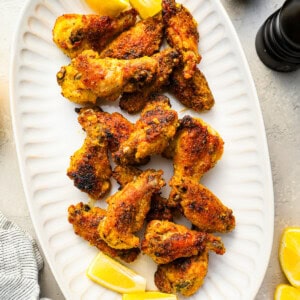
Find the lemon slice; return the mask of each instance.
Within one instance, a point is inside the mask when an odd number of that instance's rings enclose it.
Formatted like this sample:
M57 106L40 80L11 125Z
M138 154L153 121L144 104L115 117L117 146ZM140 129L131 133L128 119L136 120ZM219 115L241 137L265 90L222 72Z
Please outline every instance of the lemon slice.
M274 298L274 300L300 300L300 290L296 288L286 284L281 284L279 285L278 285L275 291Z
M94 259L89 266L87 270L86 275L92 280L97 283L102 285L107 288L120 293L128 293L145 291L146 283L146 279L136 273L130 269L111 258L100 252Z
M143 20L144 19L151 17L155 15L162 10L162 0L129 0L132 7L136 9Z
M158 299L169 300L177 300L177 299L176 295L172 294L163 293L157 292L141 292L137 293L123 294L122 300L149 300L153 299L160 300Z
M281 240L279 252L279 256L281 267L287 278L292 285L296 287L300 287L300 227L289 227L284 230Z
M96 12L101 15L109 16L114 17L118 15L121 12L129 8L130 6L128 0L86 0L86 3Z

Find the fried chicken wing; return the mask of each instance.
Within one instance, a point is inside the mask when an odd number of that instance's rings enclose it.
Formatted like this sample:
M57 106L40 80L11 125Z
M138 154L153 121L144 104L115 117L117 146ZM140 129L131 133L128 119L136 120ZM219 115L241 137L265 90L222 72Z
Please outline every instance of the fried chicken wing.
M100 222L106 215L106 211L98 207L91 207L88 205L81 202L75 205L71 205L68 209L68 220L73 226L75 233L87 241L92 245L96 247L104 253L114 258L119 258L128 263L134 261L137 257L140 252L140 248L135 248L127 250L119 250L112 248L104 241L101 238L98 231L98 226Z
M112 172L108 156L107 147L107 142L104 140L100 141L93 139L89 137L86 137L82 146L82 147L73 154L70 159L70 164L67 171L67 176L74 181L75 186L82 191L87 193L90 197L96 200L100 199L109 191L111 186L110 179Z
M146 217L147 222L154 220L166 220L173 221L173 215L171 209L167 205L167 199L161 196L158 192L157 194L152 194L150 209ZM120 186L121 190L125 185L134 180L143 172L139 169L132 166L127 166L117 165L113 171L112 177L117 181Z
M199 118L194 118L186 115L180 122L176 135L172 141L173 145L171 145L172 152L169 156L173 157L174 169L174 174L183 177L188 176L198 181L203 175L205 173L212 168L222 156L224 143L220 135L209 125Z
M137 12L133 9L121 13L118 17L114 18L108 16L90 15L69 14L65 14L57 18L52 32L53 34L53 40L60 49L67 55L72 58L75 57L83 51L91 49L100 52L110 40L120 33L134 25L136 21Z
M82 127L86 132L88 136L93 136L93 138L98 139L103 135L108 144L108 148L112 155L118 150L121 143L128 139L129 135L134 130L134 125L129 121L125 117L119 113L115 112L111 114L103 111L100 108L97 107L93 108L83 108L79 109L79 113L78 120Z
M179 258L167 264L159 265L155 273L154 278L155 283L159 290L166 293L174 293L172 294L180 293L185 296L190 296L197 292L199 288L203 285L204 279L207 275L208 267L209 255L207 251L197 255L189 257Z
M186 116L180 121L180 124L176 134L169 148L164 153L166 157L173 158L174 174L169 183L172 189L169 198L169 206L177 206L177 200L180 200L175 187L181 179L187 177L198 182L203 175L214 166L221 157L223 153L223 148L224 142L218 133L210 126L200 119Z
M183 68L178 66L171 75L169 87L171 91L180 102L187 107L193 109L194 111L201 112L206 110L210 110L214 104L214 98L207 81L203 73L197 68L196 69L194 75L189 79L184 78L183 73Z
M176 200L186 218L201 231L210 232L218 232L225 233L233 230L235 226L235 218L231 209L227 207L207 188L201 184L186 177L178 180L178 183L173 182L172 184L173 192L175 192L177 197Z
M220 238L208 233L201 232L190 230L184 226L167 221L152 220L147 226L145 236L142 242L141 247L142 252L148 255L158 264L166 264L180 257L188 257L200 254L204 251L212 250L218 254L224 254L225 250L224 246Z
M178 52L171 48L167 48L159 53L152 56L158 63L158 67L156 76L153 82L142 87L140 91L135 92L131 93L124 93L121 98L119 104L120 108L126 111L131 114L137 113L143 109L148 101L151 101L151 94L159 92L168 83L169 77L173 70L175 66L177 66L179 62L179 57Z
M136 164L150 155L162 153L167 146L171 138L175 135L178 123L178 117L177 112L171 109L169 99L165 96L161 95L156 97L156 99L148 103L142 112L140 119L136 122L134 130L130 135L128 139L123 143L121 145L115 156L118 164Z
M132 27L126 31L123 32L109 44L106 47L100 54L100 58L110 57L114 58L123 59L131 59L140 57L145 56L151 56L159 50L163 37L163 26L161 13L157 15L138 22Z
M95 51L91 50L86 50L73 59L68 66L63 66L57 74L57 81L62 90L62 95L71 101L80 104L85 104L90 103L95 104L98 98L114 101L124 92L132 92L140 89L143 85L151 82L154 78L157 72L157 68L158 64L156 59L146 56L140 58L129 60L122 60L111 58L107 58L101 59Z
M162 0L162 8L163 20L165 28L165 34L168 42L170 46L174 48L180 52L182 56L182 61L184 66L183 71L183 76L187 79L191 78L194 74L196 69L196 65L200 62L201 56L198 51L199 34L197 28L197 23L191 14L184 6L180 4L175 2L175 0Z
M150 208L150 203L153 193L156 193L166 184L162 178L162 171L147 170L145 171L133 181L129 183L120 191L108 198L107 201L108 205L106 217L101 221L98 228L101 238L107 242L109 246L118 249L127 249L139 247L139 238L134 234L142 228L146 215Z

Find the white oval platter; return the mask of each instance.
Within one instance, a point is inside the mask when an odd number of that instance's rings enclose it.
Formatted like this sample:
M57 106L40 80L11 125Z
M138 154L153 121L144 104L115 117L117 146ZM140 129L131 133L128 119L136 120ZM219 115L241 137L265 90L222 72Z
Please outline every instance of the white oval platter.
M77 116L74 110L76 106L61 96L59 87L56 82L56 73L62 65L68 64L69 60L52 42L52 28L57 17L64 13L92 13L82 0L31 0L26 3L19 23L12 50L10 82L11 108L15 138L22 179L28 205L38 238L56 279L62 291L67 299L94 299L117 300L121 299L120 295L91 282L85 275L86 268L98 251L73 233L72 227L67 220L67 207L81 201L88 202L87 196L76 189L71 181L66 175L70 155L82 145L84 135L77 121ZM216 104L209 113L198 114L186 109L175 99L171 99L172 107L178 111L180 118L187 114L200 117L214 127L221 135L225 142L224 156L214 169L205 175L203 181L225 204L233 209L237 223L236 228L232 233L222 236L227 252L222 256L211 254L208 273L203 286L191 299L228 299L233 300L254 299L265 273L270 255L273 236L273 221L274 207L272 181L267 144L260 106L254 85L246 60L234 29L222 5L216 0L180 0L192 13L199 25L200 39L199 47L203 58L199 66L206 76L216 100ZM155 265L146 256L142 256L130 266L148 279L147 289L154 289L153 276ZM172 170L171 163L156 157L149 166L165 169L165 180L170 177ZM111 106L105 105L103 109L110 112L119 110L117 103ZM138 118L122 113L133 121ZM118 188L114 185L113 192Z

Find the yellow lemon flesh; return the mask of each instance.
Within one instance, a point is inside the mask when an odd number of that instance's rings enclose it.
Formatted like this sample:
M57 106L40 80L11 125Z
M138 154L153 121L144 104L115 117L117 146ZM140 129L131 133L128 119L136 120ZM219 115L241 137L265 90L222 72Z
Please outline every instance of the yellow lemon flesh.
M279 256L280 262L282 269L292 286L300 288L300 227L289 227L284 230L281 240L279 252Z
M155 15L162 10L162 1L160 0L129 0L132 7L136 9L143 20L144 19L151 17Z
M279 285L278 285L275 291L274 298L274 300L300 300L300 290L296 288L286 284L281 284Z
M128 0L86 0L86 3L96 12L101 15L109 16L114 17L116 16L123 11L129 8L130 6Z
M136 273L130 269L111 258L100 252L94 259L90 264L87 270L86 274L90 279L99 284L107 288L120 293L128 293L145 291L146 283L146 279Z
M157 292L139 292L141 293L137 293L123 294L122 300L149 300L153 299L160 300L158 299L167 300L177 300L177 299L176 295L163 293Z

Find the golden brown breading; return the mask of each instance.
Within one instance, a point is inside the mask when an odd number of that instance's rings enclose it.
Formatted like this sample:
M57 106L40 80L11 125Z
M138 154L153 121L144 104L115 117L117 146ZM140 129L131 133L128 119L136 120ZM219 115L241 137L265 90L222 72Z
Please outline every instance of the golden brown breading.
M158 194L152 194L150 209L146 217L147 222L157 219L158 220L167 220L172 221L173 217L171 209L167 206L168 200ZM113 171L112 177L117 181L120 186L121 190L125 185L134 180L142 173L142 170L136 168L132 166L127 166L117 165Z
M134 25L136 21L137 12L133 9L121 13L118 17L114 18L108 16L90 15L69 14L65 14L57 18L56 22L53 29L53 40L60 49L67 55L72 58L76 57L80 53L85 50L91 49L100 52L110 40L118 34Z
M179 59L178 52L171 48L167 48L159 53L152 56L155 59L157 59L158 65L157 73L154 80L149 84L144 85L141 90L133 93L124 93L121 98L119 104L121 109L126 111L131 114L135 114L143 109L148 101L151 101L151 94L160 92L163 87L168 83L169 77L172 72L174 67L179 64Z
M153 194L152 198L151 199L151 204L150 209L146 217L147 222L149 222L153 220L164 220L173 221L173 214L171 209L167 206L169 200L163 197L159 194Z
M166 96L160 95L154 100L148 103L142 112L140 119L135 123L134 130L126 141L121 144L119 151L117 151L115 157L118 164L137 164L147 157L154 154L160 154L167 147L170 140L175 134L178 124L178 117L177 112L171 109L169 100Z
M105 133L109 148L109 149L114 159L115 153L119 149L121 144L128 139L131 133L133 132L134 128L134 124L133 124L122 115L119 113L115 112L110 115L110 117L106 122L106 129Z
M150 203L153 193L156 193L166 184L162 178L162 171L147 170L145 171L133 181L127 184L124 188L107 199L108 207L106 216L100 223L98 228L101 238L107 242L109 246L118 249L127 249L139 247L139 238L134 234L142 228L146 215L150 208Z
M207 188L201 184L187 177L184 177L180 179L177 176L178 182L172 182L172 192L176 192L176 201L186 218L201 231L210 232L219 232L223 233L231 231L235 228L235 218L231 209L227 207Z
M199 288L203 285L205 276L206 276L208 269L208 264L209 256L207 251L205 251L199 255L183 258L179 258L172 262L163 265L159 265L155 273L154 278L155 283L159 290L166 293L180 293L185 296L190 296L197 292Z
M152 220L147 226L145 235L141 245L142 252L148 255L158 264L166 264L180 257L188 257L200 254L204 251L211 250L219 254L224 254L225 250L224 246L220 238L208 233L201 232L190 230L184 226L167 221Z
M111 58L105 58L101 59L95 50L85 50L75 58L72 59L71 63L67 66L63 66L57 74L57 81L62 90L62 95L71 101L80 104L85 104L90 103L95 104L98 98L114 101L124 92L133 92L140 89L143 85L151 82L156 76L158 64L156 59L146 56L140 58L129 60L122 60Z
M87 135L81 148L75 152L71 158L70 165L67 171L67 175L74 180L74 185L84 192L88 193L90 197L96 200L101 199L109 190L111 186L110 179L112 172L108 155L108 148L112 153L119 148L119 144L128 138L133 129L133 125L119 113L109 114L96 107L94 108L82 108L78 110L79 113L78 120Z
M101 58L109 57L121 59L131 59L140 57L145 56L151 56L158 51L162 41L163 35L163 26L161 13L157 15L138 22L132 27L126 31L122 33L109 44L106 47L100 54Z
M169 87L173 93L180 102L187 107L192 109L198 112L201 112L206 110L210 110L214 104L214 98L207 81L203 73L197 68L193 76L189 79L185 79L183 75L183 69L184 68L180 67L175 69L171 75Z
M93 136L93 138L98 139L103 135L108 144L108 149L114 156L114 152L118 150L121 143L128 139L129 135L133 131L134 125L129 121L125 117L119 113L115 112L111 114L103 111L97 107L92 108L81 108L79 111L78 121L89 136Z
M99 223L106 216L106 211L98 207L91 207L88 205L81 202L75 205L71 205L68 209L68 220L73 226L75 233L87 241L92 245L96 247L104 253L114 258L119 258L128 263L134 261L137 257L140 252L140 248L135 248L127 250L120 250L114 249L107 245L107 243L103 241L99 235L98 228Z
M223 153L224 142L220 135L209 125L199 118L194 118L188 115L181 119L176 135L172 141L171 152L168 156L173 158L175 175L177 173L181 176L189 176L197 181L209 170L214 167L214 166L221 157Z
M169 206L177 206L177 200L179 200L175 187L181 179L187 177L198 182L203 175L214 166L221 157L223 153L223 147L224 143L221 137L214 129L199 118L193 118L189 116L186 116L180 120L180 125L174 138L170 144L170 147L165 151L164 155L169 158L173 158L174 174L169 183L172 189L169 198Z
M68 168L67 173L68 177L73 180L76 187L82 191L87 193L90 197L96 200L100 199L109 191L111 186L110 182L110 178L112 173L108 156L107 147L107 142L104 140L96 140L91 138L87 136L84 141L82 147L73 154L70 159L70 164Z
M126 165L128 166L117 165L114 169L112 175L113 178L117 181L120 186L120 190L121 189L127 184L136 179L143 171L139 169L132 166Z
M188 79L192 77L196 69L196 65L200 62L201 56L198 51L199 34L197 28L197 23L191 14L184 6L180 4L175 2L175 0L162 0L162 8L163 18L165 29L165 34L168 42L170 46L174 48L180 52L182 56L182 61L184 66L183 70L183 74L184 78Z

